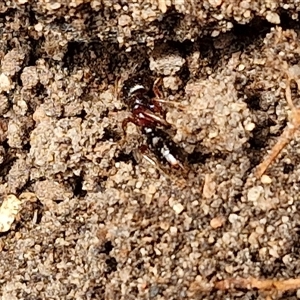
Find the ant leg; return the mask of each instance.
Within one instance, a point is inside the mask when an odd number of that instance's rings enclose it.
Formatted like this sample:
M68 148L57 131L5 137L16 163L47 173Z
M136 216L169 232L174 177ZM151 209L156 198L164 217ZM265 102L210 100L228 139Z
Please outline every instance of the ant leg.
M149 152L149 149L147 145L140 145L142 146L138 147L138 150L135 150L135 154L134 155L137 161L138 160L144 159L149 163L153 166L153 167L159 171L162 171L164 174L164 171L159 167L157 162L148 156L147 152Z
M128 123L132 123L138 126L139 124L136 123L138 122L134 119L136 118L130 117L126 118L125 118L122 123L122 128L125 135L126 135L126 130Z
M146 154L149 150L147 146L145 145L143 145L139 147L139 151L141 152L143 158L147 161L153 166L156 168L158 168L157 165L157 163Z
M144 145L143 145L139 147L139 149L142 155L142 159L143 158L155 168L158 172L163 174L163 175L174 183L181 189L186 187L187 183L186 179L184 178L180 178L182 179L175 178L164 170L157 161L154 160L148 156L146 152L150 151L149 150L148 146ZM187 175L187 170L183 168L184 174ZM182 166L179 167L182 168Z
M155 112L162 113L163 109L162 108L161 102L163 101L163 95L159 88L162 84L162 80L160 77L156 79L153 85L153 87L152 89L155 97L154 97L153 101L154 109L153 111Z
M180 108L178 109L184 110L185 108L186 107L181 104L173 101L164 100L163 97L163 95L159 88L162 84L162 78L159 78L155 80L153 87L153 92L155 96L156 97L152 100L155 102L155 106L161 107L162 102L163 103L170 104L174 106Z
M147 152L149 152L149 150L148 146L144 145L143 145L138 148L140 149L138 149L141 154L141 157L147 161L149 163L160 173L164 174L167 178L172 180L172 177L168 174L160 167L159 163L148 156Z
M163 97L163 95L159 88L161 87L162 83L162 78L161 77L157 78L154 82L153 87L153 92L155 96L155 98L160 99L164 98Z
M290 77L287 81L286 91L285 93L286 99L288 104L291 109L291 119L287 126L284 130L282 134L279 138L276 144L274 145L266 159L257 167L256 173L256 177L259 178L263 175L269 166L277 157L285 146L289 143L293 136L295 132L300 126L300 110L295 107L291 98L290 81Z
M179 109L183 111L186 110L186 105L176 102L167 100L159 99L153 99L154 102L157 102L161 104L161 103L170 104Z

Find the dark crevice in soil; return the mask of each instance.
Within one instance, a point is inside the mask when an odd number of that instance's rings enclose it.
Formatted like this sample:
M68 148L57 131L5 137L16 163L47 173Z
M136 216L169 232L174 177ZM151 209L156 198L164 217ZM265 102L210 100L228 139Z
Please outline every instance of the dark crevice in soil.
M131 152L127 154L126 153L121 151L115 158L115 162L132 162L133 166L136 166L138 164L132 152Z
M121 137L118 131L116 131L110 128L105 128L104 131L103 135L101 139L101 141L109 141L116 142L122 139L121 138Z
M87 192L82 189L83 185L83 181L84 179L82 175L80 176L75 176L69 179L69 183L71 184L73 192L75 197L80 197L84 198L87 193Z

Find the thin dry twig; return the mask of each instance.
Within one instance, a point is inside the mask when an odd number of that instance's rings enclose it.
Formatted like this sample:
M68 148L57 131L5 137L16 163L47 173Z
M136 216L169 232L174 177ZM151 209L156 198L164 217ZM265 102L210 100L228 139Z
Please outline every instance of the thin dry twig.
M258 279L250 277L251 278L233 278L220 281L214 284L217 289L224 290L238 288L250 289L269 290L275 290L281 292L286 292L284 291L299 289L300 287L300 278L290 279L284 280L262 279Z
M296 108L293 103L291 96L290 81L292 80L288 74L288 79L286 85L286 89L285 94L287 102L291 110L291 114L290 121L287 125L282 134L279 138L277 142L273 147L268 155L261 164L259 164L256 170L256 177L259 178L263 175L271 163L275 160L282 150L290 141L293 137L295 132L299 129L300 125L300 109ZM298 87L299 87L300 82L297 81Z

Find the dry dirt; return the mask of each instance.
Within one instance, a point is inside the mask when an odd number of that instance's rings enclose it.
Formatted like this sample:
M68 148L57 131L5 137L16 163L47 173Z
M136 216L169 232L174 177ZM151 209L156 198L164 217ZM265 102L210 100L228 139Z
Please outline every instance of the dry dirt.
M285 97L287 73L295 72L291 83L292 97L296 107L300 92L297 87L300 52L299 1L169 0L71 0L16 0L0 2L0 204L11 199L16 201L9 230L0 234L0 295L3 300L28 299L153 299L157 300L200 299L300 299L300 204L299 200L300 178L300 133L295 136L261 178L256 178L255 171L289 124L289 107ZM137 74L153 79L162 78L167 121L172 125L172 138L185 152L186 170L181 172L166 166L155 165L143 158L138 149L146 140L135 124L129 124L124 135L121 122L131 113L123 102L121 90L125 80ZM157 159L149 152L150 159Z

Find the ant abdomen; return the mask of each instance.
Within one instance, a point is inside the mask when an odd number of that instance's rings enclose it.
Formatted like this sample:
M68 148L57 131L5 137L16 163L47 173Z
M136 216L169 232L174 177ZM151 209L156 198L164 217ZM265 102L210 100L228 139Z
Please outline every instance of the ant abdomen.
M176 168L180 167L183 168L183 167L180 161L183 159L183 155L182 150L179 146L177 146L171 138L166 132L161 129L157 128L152 128L144 127L142 130L145 135L146 135L147 139L147 143L149 148L156 156L161 162L167 163Z

